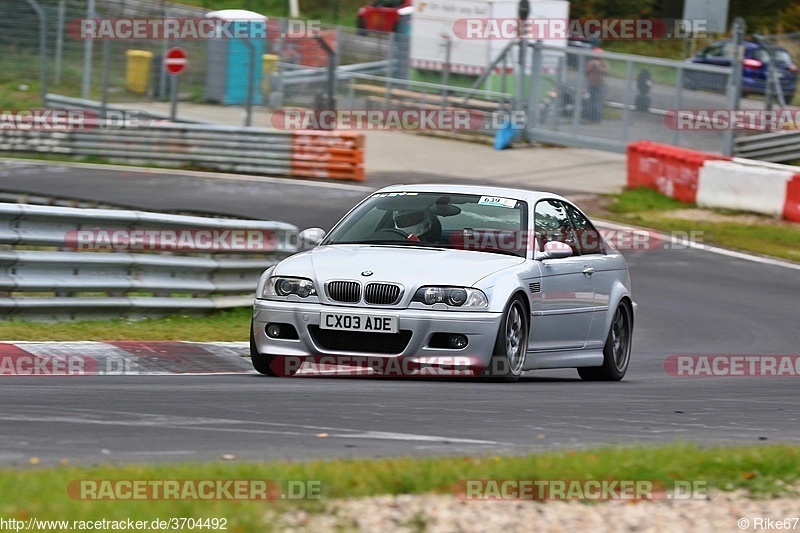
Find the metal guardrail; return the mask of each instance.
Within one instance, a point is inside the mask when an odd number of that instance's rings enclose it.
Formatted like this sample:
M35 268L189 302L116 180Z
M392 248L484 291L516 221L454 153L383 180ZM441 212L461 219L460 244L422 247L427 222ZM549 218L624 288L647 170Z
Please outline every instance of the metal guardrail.
M284 87L298 84L311 83L321 83L326 81L328 74L326 68L320 67L312 67L302 66L290 63L279 63L282 70L281 81ZM391 63L389 60L378 61L339 66L336 71L338 81L347 80L358 74L388 74Z
M779 163L790 161L800 160L800 131L785 131L738 136L734 141L734 155L739 157Z
M44 106L49 108L64 109L87 109L93 111L99 115L104 111L102 102L57 94L49 93L45 95L45 101ZM105 111L115 113L120 117L124 117L131 113L131 109L121 106L110 104L106 104ZM148 111L146 112L137 112L138 117L142 120L146 118L157 120L170 120L170 115L155 113ZM175 122L182 123L188 123L203 124L203 122L187 119L176 118Z
M298 250L295 240L298 228L289 224L267 221L221 219L123 210L88 209L0 203L0 320L15 317L46 319L89 317L131 316L208 310L250 305L258 278L265 269ZM152 237L148 246L136 246L135 235ZM179 235L190 238L166 243L164 235ZM254 247L251 235L259 236L261 245ZM82 241L77 232L83 232L88 238ZM204 232L204 239L196 238Z
M107 125L101 120L82 128L66 129L0 129L0 151L37 154L46 153L73 156L98 156L114 161L155 163L170 166L192 166L232 172L285 176L340 179L364 181L364 135L352 132L326 131L288 131L251 127L237 127L224 125L159 123Z

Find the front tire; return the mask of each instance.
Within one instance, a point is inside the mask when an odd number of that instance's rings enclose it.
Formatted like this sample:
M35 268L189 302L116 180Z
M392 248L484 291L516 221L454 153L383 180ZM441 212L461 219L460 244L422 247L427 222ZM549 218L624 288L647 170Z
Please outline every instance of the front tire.
M579 377L587 381L620 381L625 375L629 366L632 343L633 321L631 307L622 301L618 306L611 324L606 343L603 350L604 358L603 366L597 367L590 367L578 368Z
M510 301L507 307L498 332L493 354L488 367L483 375L493 381L506 382L516 382L521 376L527 350L528 340L528 322L526 308L521 298L517 296Z
M285 361L278 360L280 356L267 355L259 353L256 345L254 335L253 323L251 320L250 337L250 352L251 362L255 370L263 375L274 377L294 376L299 369L299 365L293 364L289 364ZM283 373L275 372L276 368L281 371L280 365L283 364Z
M250 352L251 362L256 371L263 375L275 377L276 375L271 368L271 357L259 353L255 341L253 327L253 323L251 320L250 337Z

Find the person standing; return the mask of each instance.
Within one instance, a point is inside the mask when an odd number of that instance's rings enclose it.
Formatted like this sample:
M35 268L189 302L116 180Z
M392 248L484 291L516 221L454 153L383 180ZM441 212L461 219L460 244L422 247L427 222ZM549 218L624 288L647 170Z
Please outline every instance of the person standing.
M599 54L603 52L601 48L594 48L594 52L597 54L586 63L585 72L589 94L588 108L585 117L587 122L596 123L602 120L603 103L604 81L605 77L608 72L608 64Z

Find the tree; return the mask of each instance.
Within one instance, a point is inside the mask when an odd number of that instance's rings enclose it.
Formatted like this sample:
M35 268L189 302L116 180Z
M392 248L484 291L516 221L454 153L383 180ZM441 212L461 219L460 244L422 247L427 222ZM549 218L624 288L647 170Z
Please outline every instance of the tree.
M571 18L645 18L657 16L657 8L659 4L659 0L579 0L571 2Z

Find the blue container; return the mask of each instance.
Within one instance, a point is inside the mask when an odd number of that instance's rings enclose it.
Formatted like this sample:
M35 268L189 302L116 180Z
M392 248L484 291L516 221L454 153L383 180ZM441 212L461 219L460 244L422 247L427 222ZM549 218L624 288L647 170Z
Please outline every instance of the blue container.
M250 55L253 54L252 63L253 104L263 104L262 85L262 57L264 53L266 40L262 38L235 39L221 34L221 38L207 40L205 97L207 101L228 105L244 105L247 101L247 90L248 72L251 65ZM240 35L255 36L266 33L266 19L262 20L233 20L228 27L231 34ZM216 14L225 12L216 12L214 18L223 18Z

